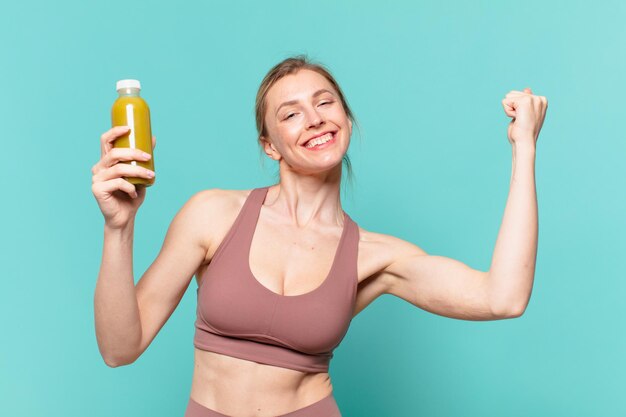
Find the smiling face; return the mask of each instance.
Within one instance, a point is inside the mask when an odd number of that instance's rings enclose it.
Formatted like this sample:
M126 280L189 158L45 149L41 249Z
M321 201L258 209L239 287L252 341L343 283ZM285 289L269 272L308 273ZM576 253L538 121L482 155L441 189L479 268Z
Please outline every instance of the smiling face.
M352 124L343 106L338 92L324 76L312 70L302 69L293 74L287 75L277 81L267 93L265 119L266 135L260 137L266 154L273 159L286 163L293 169L307 174L326 171L340 164L349 146Z

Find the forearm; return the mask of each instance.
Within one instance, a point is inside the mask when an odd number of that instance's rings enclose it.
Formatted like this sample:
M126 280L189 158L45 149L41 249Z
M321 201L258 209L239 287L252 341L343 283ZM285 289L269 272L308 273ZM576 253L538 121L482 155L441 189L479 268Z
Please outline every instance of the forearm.
M134 225L131 221L128 227L121 229L111 229L105 226L102 262L96 285L94 300L94 305L96 334L100 351L106 363L115 366L132 362L140 344L141 336L141 323L133 276L133 233Z
M538 215L535 182L535 147L530 145L513 147L512 173L509 193L500 229L497 238L488 275L489 300L493 311L504 315L515 316L522 314L529 300L533 283L536 259L538 231Z

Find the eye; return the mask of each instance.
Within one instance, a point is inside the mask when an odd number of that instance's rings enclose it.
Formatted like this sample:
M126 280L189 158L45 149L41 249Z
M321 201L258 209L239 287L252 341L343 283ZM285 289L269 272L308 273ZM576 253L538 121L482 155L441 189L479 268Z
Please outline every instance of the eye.
M333 101L331 100L324 100L319 103L319 106L327 105L333 103Z
M284 121L285 120L292 118L294 116L295 116L296 113L292 112L290 113L289 113L284 117Z

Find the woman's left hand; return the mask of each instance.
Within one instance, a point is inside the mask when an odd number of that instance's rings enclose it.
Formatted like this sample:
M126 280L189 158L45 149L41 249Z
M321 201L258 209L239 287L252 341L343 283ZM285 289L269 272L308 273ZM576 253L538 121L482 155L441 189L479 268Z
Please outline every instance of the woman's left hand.
M513 90L508 93L502 101L502 105L507 116L513 117L508 127L508 137L509 141L513 146L529 144L535 146L540 131L543 123L548 105L547 97L533 95L530 88L525 88L523 92Z

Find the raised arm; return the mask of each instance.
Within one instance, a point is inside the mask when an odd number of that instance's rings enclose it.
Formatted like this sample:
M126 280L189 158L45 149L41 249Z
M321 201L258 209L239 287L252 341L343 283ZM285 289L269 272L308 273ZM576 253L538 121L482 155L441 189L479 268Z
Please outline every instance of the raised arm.
M509 125L508 136L512 146L513 156L510 189L501 225L493 253L491 266L488 272L476 270L456 260L440 256L430 256L414 244L395 238L387 237L385 241L390 260L379 277L386 284L387 292L404 299L419 307L437 314L457 318L473 320L487 320L516 317L524 313L530 297L534 278L537 247L538 224L534 169L536 143L547 109L546 97L533 96L529 88L522 92L511 91L502 102L506 114L513 119Z
M116 127L104 134L101 142L102 158L92 169L93 179L92 190L105 219L102 261L96 285L94 300L95 328L98 345L102 356L107 365L114 367L131 363L138 358L150 343L178 304L196 270L205 260L209 242L211 215L221 190L208 190L195 194L175 216L168 230L161 251L135 287L133 273L133 238L136 213L146 194L146 188L136 187L122 178L126 176L148 176L146 170L138 166L117 163L121 161L138 160L142 158L140 151L133 149L114 148L110 145L115 138L127 131L123 128Z
M133 223L121 229L115 229L105 226L103 256L94 297L96 335L101 354L106 364L112 367L129 364L135 361L146 349L178 305L193 276L205 259L208 247L205 223L210 220L211 194L219 190L207 190L195 195L184 205L171 222L159 254L138 282L134 284L132 263L133 243Z

